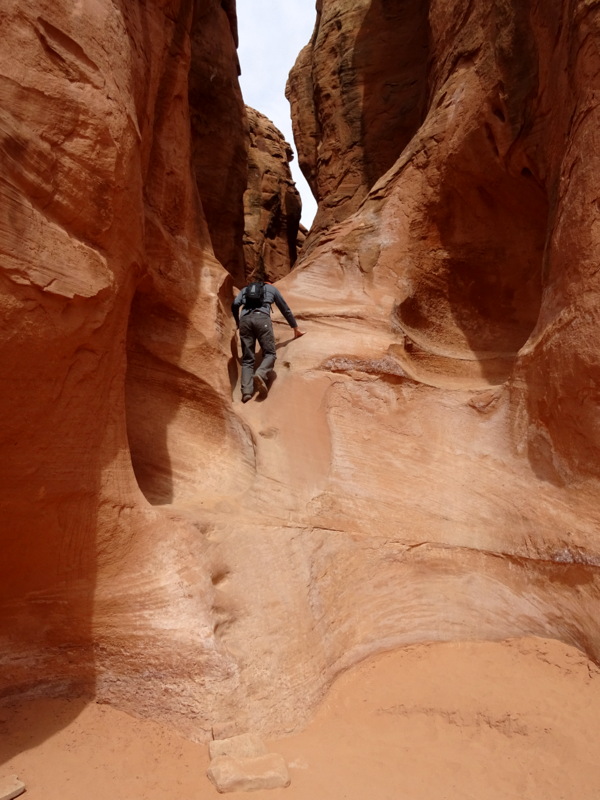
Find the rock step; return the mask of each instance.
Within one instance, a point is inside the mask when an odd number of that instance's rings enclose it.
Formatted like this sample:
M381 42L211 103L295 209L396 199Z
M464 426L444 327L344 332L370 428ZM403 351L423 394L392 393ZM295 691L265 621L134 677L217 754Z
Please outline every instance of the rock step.
M255 734L247 733L229 738L210 742L209 747L211 762L206 775L220 793L239 791L249 791L284 788L290 784L289 772L285 761L280 754L268 752L265 743Z
M0 778L0 800L12 800L22 794L26 791L26 786L15 774L4 778Z

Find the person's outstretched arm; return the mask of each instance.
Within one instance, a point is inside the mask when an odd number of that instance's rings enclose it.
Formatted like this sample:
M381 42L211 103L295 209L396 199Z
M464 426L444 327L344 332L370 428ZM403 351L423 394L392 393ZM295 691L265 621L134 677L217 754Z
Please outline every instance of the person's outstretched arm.
M305 333L299 329L297 322L291 310L284 299L279 290L274 287L271 287L274 293L274 302L290 326L294 331L294 337L298 338Z

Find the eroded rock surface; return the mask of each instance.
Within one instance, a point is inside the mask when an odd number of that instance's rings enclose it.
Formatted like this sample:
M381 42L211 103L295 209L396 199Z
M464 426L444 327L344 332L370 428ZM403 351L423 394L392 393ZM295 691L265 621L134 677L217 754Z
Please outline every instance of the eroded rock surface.
M148 503L167 503L196 481L227 495L240 488L252 473L254 456L250 433L230 407L228 302L229 277L213 253L214 231L202 207L193 175L188 73L200 84L202 69L226 85L238 71L230 14L217 2L85 3L61 6L31 0L4 4L2 11L3 44L0 65L2 174L0 207L2 386L2 495L3 567L0 587L3 695L84 690L143 713L187 714L210 682L236 673L232 660L215 648L211 599L213 584L203 555L206 545L199 528L172 509L164 513ZM198 25L219 30L220 62L194 57L194 37ZM245 141L242 103L234 127ZM195 727L210 724L194 711ZM244 185L239 187L237 202L241 212ZM232 126L231 106L222 125ZM199 672L206 676L192 689Z
M252 108L247 108L250 142L248 157L248 187L244 195L245 221L244 246L247 279L268 276L271 281L278 280L289 272L296 262L301 211L301 200L292 178L289 163L293 158L293 152L281 133L267 117Z
M587 305L596 288L588 265L595 262L593 233L594 204L588 196L595 159L595 56L589 44L598 34L597 10L581 3L503 4L490 10L485 4L435 3L406 5L392 22L389 9L380 3L351 4L332 0L321 3L314 36L299 58L289 85L301 159L318 196L328 195L322 206L323 221L314 227L312 247L320 227L345 219L361 204L360 211L344 228L327 231L339 253L345 240L344 257L378 287L388 287L395 299L390 319L409 340L412 362L451 356L474 361L494 382L514 376L510 383L518 428L516 434L543 475L561 482L579 474L596 475L593 385L596 369L589 348L595 349L595 322ZM374 170L366 140L355 131L369 129L374 99L363 65L373 69L377 58L360 59L360 53L383 37L387 40L404 36L413 44L402 52L412 53L410 93L393 102L408 135L392 137L399 150L382 148L387 160ZM335 173L345 180L358 176L351 190L341 191L331 175L331 163L348 165ZM390 95L380 91L382 114ZM427 41L422 37L424 24L432 31ZM572 18L568 25L563 22L567 5ZM383 44L377 50L381 58L389 51ZM352 86L354 103L344 101ZM392 85L398 91L405 85L399 80Z
M191 2L187 0L193 14L190 40L191 54L188 89L190 118L192 130L192 162L194 175L215 256L237 281L243 282L245 271L242 241L244 226L244 209L243 196L248 180L248 127L245 117L245 108L238 83L239 65L236 54L238 39L235 0L206 0ZM185 126L187 120L179 119L180 126ZM177 215L177 205L171 210ZM187 81L188 77L183 69L182 73ZM181 72L181 63L178 59L178 68Z
M294 134L298 147L300 164L319 206L312 230L316 233L343 219L356 210L374 184L396 161L417 131L424 118L428 88L428 4L417 0L396 4L378 0L318 0L315 30L310 42L300 54L288 81L287 94L291 104Z
M161 718L200 740L218 723L235 731L287 732L304 723L334 676L371 653L415 642L537 635L558 638L600 659L598 603L597 257L597 55L600 9L584 2L410 2L393 11L388 3L321 0L313 42L302 53L289 85L302 162L321 205L302 260L280 285L308 335L292 343L287 325L276 316L277 374L266 401L240 404L238 357L228 306L241 267L242 147L248 124L235 82L235 10L232 2L87 3L59 10L40 0L5 3L0 68L2 173L1 177L2 499L3 580L0 584L3 694L87 691L135 713ZM211 81L228 93L228 103L211 100ZM229 133L217 157L212 130Z

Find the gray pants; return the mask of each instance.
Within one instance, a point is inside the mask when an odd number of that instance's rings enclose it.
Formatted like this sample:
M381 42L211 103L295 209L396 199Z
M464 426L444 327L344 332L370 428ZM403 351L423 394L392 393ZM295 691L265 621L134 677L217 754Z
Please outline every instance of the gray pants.
M255 373L266 382L276 360L276 351L274 334L270 316L262 312L251 312L241 317L239 328L242 351L242 366L241 389L243 396L254 393L253 383L255 358L255 347L257 340L260 345L263 353L262 360Z

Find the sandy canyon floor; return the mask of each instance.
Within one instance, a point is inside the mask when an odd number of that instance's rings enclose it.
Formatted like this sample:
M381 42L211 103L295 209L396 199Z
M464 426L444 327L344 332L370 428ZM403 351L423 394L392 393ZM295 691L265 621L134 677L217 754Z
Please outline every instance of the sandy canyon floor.
M501 643L456 643L413 646L365 661L339 678L309 726L303 732L268 743L271 749L284 754L293 780L289 789L251 793L254 800L366 800L432 800L513 800L591 800L600 796L600 669L578 651L553 640L520 639ZM104 800L121 797L131 800L200 799L220 797L204 775L208 765L207 745L190 742L151 721L135 719L110 707L80 700L38 700L27 704L0 709L0 778L16 773L27 784L27 800Z

